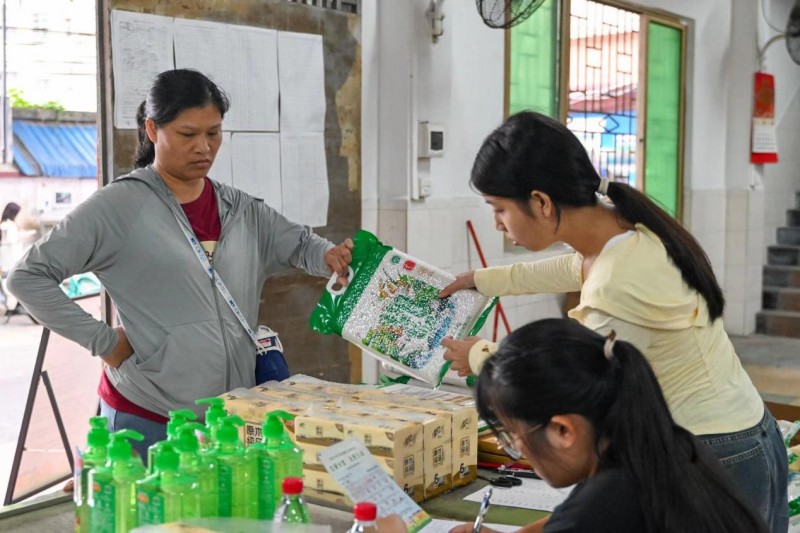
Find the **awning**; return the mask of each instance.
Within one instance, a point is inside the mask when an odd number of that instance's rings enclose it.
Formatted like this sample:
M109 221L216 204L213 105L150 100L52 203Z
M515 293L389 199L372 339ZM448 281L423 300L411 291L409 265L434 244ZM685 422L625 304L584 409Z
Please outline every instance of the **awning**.
M47 123L19 120L13 120L12 125L14 137L14 162L23 174L29 176L95 178L97 174L97 129L95 124L56 123Z

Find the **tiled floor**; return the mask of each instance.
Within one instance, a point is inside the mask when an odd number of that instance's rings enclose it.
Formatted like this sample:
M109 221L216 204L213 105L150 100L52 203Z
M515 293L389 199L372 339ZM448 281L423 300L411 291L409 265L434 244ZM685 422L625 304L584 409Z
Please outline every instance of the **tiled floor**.
M738 354L747 372L764 399L773 402L800 406L800 338L774 337L759 335L752 335L744 337L731 337Z

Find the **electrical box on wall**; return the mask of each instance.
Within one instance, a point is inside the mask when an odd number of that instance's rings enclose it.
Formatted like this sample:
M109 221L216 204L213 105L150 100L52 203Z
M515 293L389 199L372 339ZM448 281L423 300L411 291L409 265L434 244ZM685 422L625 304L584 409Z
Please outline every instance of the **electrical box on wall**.
M424 158L439 157L443 155L444 149L444 131L442 126L429 123L425 121L419 123L418 158Z

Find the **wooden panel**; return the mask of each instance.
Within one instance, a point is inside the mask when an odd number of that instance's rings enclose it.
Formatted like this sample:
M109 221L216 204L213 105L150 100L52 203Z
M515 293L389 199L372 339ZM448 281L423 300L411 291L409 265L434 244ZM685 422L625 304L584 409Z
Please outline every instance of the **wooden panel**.
M317 233L337 243L354 234L361 224L360 181L361 37L360 16L276 0L195 0L180 2L172 0L99 0L100 87L101 131L109 132L110 139L101 154L102 166L111 177L130 172L136 143L136 131L113 129L113 94L109 22L111 9L219 22L322 35L324 55L326 108L325 127L325 143L330 195L327 226L314 229ZM280 333L291 370L344 382L351 380L351 359L348 354L348 343L340 338L317 335L309 330L307 319L325 285L325 280L310 277L300 272L289 272L268 279L261 296L260 319Z

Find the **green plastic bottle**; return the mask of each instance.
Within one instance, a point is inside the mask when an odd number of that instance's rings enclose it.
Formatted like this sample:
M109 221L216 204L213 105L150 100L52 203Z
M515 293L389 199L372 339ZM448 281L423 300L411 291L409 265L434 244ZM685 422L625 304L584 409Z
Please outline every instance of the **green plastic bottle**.
M275 515L274 521L286 523L311 523L310 515L307 507L302 497L303 483L302 478L292 477L288 477L282 481L282 492L283 494L282 503Z
M201 444L203 448L213 449L215 445L214 436L219 425L219 421L229 413L223 408L225 403L223 399L218 397L209 397L194 401L198 405L208 405L205 415L205 420L206 426L209 430L204 440Z
M179 471L196 477L198 481L200 494L200 517L217 517L219 512L219 488L218 463L215 451L201 449L196 431L207 431L206 427L198 423L191 422L184 425L178 431L178 438L174 443L179 455Z
M200 517L200 495L198 482L195 476L179 472L179 454L173 445L168 442L162 442L154 458L155 463L154 468L156 472L144 479L137 482L137 499L138 525L154 525Z
M80 453L75 464L73 497L75 504L75 533L86 533L90 531L88 502L90 485L88 479L89 471L93 468L104 465L107 460L107 453L110 436L107 418L98 416L89 418L90 429L87 436L87 448Z
M282 481L288 477L303 478L303 451L294 444L285 428L283 420L292 420L294 416L284 411L278 410L265 414L265 422L262 427L262 434L264 446L273 460L274 466L274 495L276 504L281 500L282 488Z
M125 429L111 434L108 450L108 460L105 465L90 470L89 481L92 489L89 502L90 507L89 518L91 533L126 533L135 527L137 516L135 483L146 476L146 470L140 458L134 455L129 439L140 441L144 438L139 432Z
M253 501L257 501L257 473L256 464L252 455L248 456L238 433L237 426L243 426L244 422L239 416L228 416L221 419L216 438L216 453L219 464L219 517L248 518L252 513L251 506Z
M192 411L188 409L179 409L177 410L168 411L169 419L166 426L167 441L173 442L177 437L179 428L191 421L195 421L197 419L197 415ZM147 461L148 473L154 473L154 461L152 455L152 451L153 445L148 450L148 456Z
M254 518L262 520L266 519L269 520L273 519L277 500L275 493L275 462L267 447L263 442L257 442L250 445L247 449L246 454L252 457L256 464L257 476L257 499L254 514L248 518ZM265 422L261 429L265 432L267 431Z

